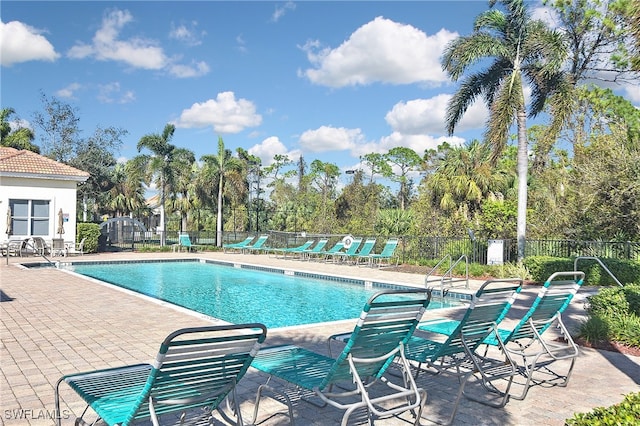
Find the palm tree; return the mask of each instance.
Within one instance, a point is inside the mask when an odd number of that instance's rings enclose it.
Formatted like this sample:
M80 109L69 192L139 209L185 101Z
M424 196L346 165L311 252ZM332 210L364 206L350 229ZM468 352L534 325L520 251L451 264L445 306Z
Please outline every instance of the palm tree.
M181 220L180 231L187 231L188 225L188 212L193 210L195 200L193 196L194 191L195 179L194 179L197 174L197 166L194 153L186 149L178 148L174 151L172 169L174 178L169 189L171 195L171 206L173 210L180 212Z
M136 162L141 165L147 173L147 184L154 180L160 193L160 215L161 245L165 246L166 236L165 209L166 194L169 187L173 187L174 174L173 163L175 157L179 149L169 143L175 131L175 126L172 124L167 124L164 128L162 134L149 134L142 137L139 141L137 145L138 152L145 148L151 151L152 155L142 155L137 157Z
M13 130L10 123L7 119L16 112L13 108L2 108L0 111L0 146L12 147L18 149L29 150L38 153L40 152L39 147L33 144L35 136L31 129L21 126Z
M517 142L518 210L517 227L518 261L523 260L525 252L527 194L528 158L528 146L526 130L527 107L524 95L526 83L531 87L532 98L528 114L533 117L543 110L545 100L555 91L560 65L565 57L565 46L563 38L559 32L550 30L543 22L531 20L523 0L500 0L507 13L493 8L477 16L472 34L454 40L447 45L442 60L443 68L455 82L469 71L448 105L446 118L448 134L452 134L465 112L478 96L482 96L490 111L490 115L485 136L494 149L492 157L494 164L507 143L508 132L515 119L517 127ZM485 70L479 68L488 60L492 61ZM490 0L490 7L494 6L498 1Z
M141 181L139 178L135 163L130 161L124 164L119 162L114 168L112 172L112 177L113 186L108 192L109 196L106 206L115 213L116 217L122 216L139 211L145 207L144 189Z
M217 155L205 155L200 158L204 161L205 175L217 182L217 211L216 234L216 244L219 248L222 244L222 225L223 197L225 180L229 178L235 173L241 173L242 169L242 162L237 158L232 156L231 150L225 149L224 143L222 137L218 137L218 150Z
M506 189L508 181L505 171L499 168L492 167L488 160L490 155L489 147L475 140L465 146L449 148L443 156L437 160L437 169L426 179L426 185L439 200L440 208L449 212L466 205L465 211L472 213L477 212L484 200L497 192L502 192Z

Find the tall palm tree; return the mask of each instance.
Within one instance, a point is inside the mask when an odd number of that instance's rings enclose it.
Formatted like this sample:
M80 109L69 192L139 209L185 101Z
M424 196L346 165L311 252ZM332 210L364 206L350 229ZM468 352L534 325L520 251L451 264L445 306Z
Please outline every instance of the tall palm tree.
M170 143L176 128L173 124L167 124L164 128L162 134L148 134L143 136L139 141L137 145L138 152L145 148L151 151L152 155L141 155L135 160L147 171L147 184L155 180L160 196L160 215L161 245L165 246L166 236L165 207L166 194L167 190L172 184L174 175L172 165L177 148Z
M446 119L448 133L452 134L465 112L478 96L482 96L490 112L485 138L493 147L493 161L495 162L506 145L509 130L515 119L517 130L518 153L517 158L518 196L517 239L519 261L524 258L525 250L528 164L528 145L526 131L527 107L525 100L525 83L531 88L532 98L528 108L528 116L534 116L542 111L546 99L554 92L559 70L565 55L565 43L560 32L550 30L543 22L531 19L523 0L500 0L507 12L492 8L498 0L490 0L491 9L479 15L474 24L474 30L470 35L457 38L447 45L442 60L442 67L455 82L468 71L459 88L448 104ZM486 69L481 68L487 60L491 61Z
M204 171L205 175L217 182L217 210L216 233L216 244L219 248L222 244L222 225L223 197L225 182L233 173L241 173L242 169L242 162L237 158L232 156L231 150L226 149L222 137L218 137L218 151L216 155L205 155L200 158L204 163Z
M172 173L174 177L168 190L171 195L171 206L174 211L180 212L181 220L180 231L187 231L188 225L188 212L194 209L194 200L193 196L195 181L195 177L198 171L194 153L188 149L178 148L174 151L172 167Z

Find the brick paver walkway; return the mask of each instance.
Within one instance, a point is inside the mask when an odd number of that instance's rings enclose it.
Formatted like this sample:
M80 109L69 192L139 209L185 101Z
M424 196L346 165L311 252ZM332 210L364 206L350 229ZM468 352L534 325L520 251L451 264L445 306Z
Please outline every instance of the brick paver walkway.
M163 338L177 328L211 324L209 319L95 283L55 269L23 269L16 264L21 261L41 261L41 258L11 259L7 266L3 257L0 264L2 299L0 303L1 340L0 355L0 389L1 425L51 425L54 405L54 386L59 377L69 373L150 361L154 357ZM529 425L560 425L575 412L588 411L597 406L607 406L621 401L623 395L640 390L640 358L584 348L577 362L572 379L567 388L534 386L525 401L512 400L503 409L494 409L463 399L454 424ZM228 261L271 265L279 268L300 269L421 286L424 276L356 267L277 259L262 255L239 255L219 253L131 254L91 255L75 258L74 261L149 258L190 257L214 258ZM326 337L337 331L348 331L352 326L351 321L342 323L269 330L267 344L292 342L326 353ZM418 383L429 392L426 416L445 415L456 388L455 379L423 374ZM338 424L343 413L330 407L320 409L304 401L297 400L294 407L297 423L304 425ZM251 369L239 385L243 411L247 418L252 411L256 388L266 380L262 373ZM78 397L63 384L63 424L73 424L72 417L84 408ZM259 419L266 425L287 424L287 418L272 414L283 411L283 405L266 399L261 406ZM574 325L584 317L583 298L579 296L566 315L567 321ZM400 417L376 421L380 425L411 425L411 415L405 414Z

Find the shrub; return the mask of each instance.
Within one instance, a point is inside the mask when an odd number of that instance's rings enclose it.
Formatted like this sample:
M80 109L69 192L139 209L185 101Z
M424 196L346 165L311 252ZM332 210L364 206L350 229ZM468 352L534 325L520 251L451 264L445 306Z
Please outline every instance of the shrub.
M486 273L488 272L486 267L487 266L476 263L473 263L469 264L469 273L470 277L479 278L483 277L488 274Z
M554 272L574 270L575 258L561 258L546 256L529 256L524 259L523 264L530 271L532 280L539 282L543 282ZM640 283L640 263L633 261L608 258L601 259L601 261L621 283L625 284ZM600 265L597 261L588 259L578 261L578 270L585 272L585 285L615 285L616 283Z
M552 274L559 271L572 271L574 267L572 259L551 257L547 256L532 256L524 258L523 265L530 271L531 279L537 282L544 282Z
M84 238L86 238L83 248L84 253L92 253L97 252L98 248L98 240L101 234L100 225L93 223L78 223L76 227L77 236L76 238L76 242L80 242Z
M622 287L602 288L598 294L589 297L589 306L588 310L589 318L580 328L580 337L592 343L610 340L636 347L640 347L640 285L629 285Z
M609 337L609 327L607 321L606 321L599 317L595 316L596 317L591 317L586 321L580 325L579 334L582 339L591 344L597 344L608 341Z
M598 407L588 413L577 413L571 418L566 420L565 425L570 426L616 425L625 426L637 425L640 418L640 392L626 395L622 402L609 407Z
M531 279L532 275L528 268L522 263L513 263L507 262L502 265L496 266L494 270L493 276L497 278L519 278L525 280Z
M613 287L609 288L603 288L595 295L589 297L589 304L588 313L593 316L599 316L603 317L608 316L623 315L629 312L629 303L625 297L623 289L619 287Z

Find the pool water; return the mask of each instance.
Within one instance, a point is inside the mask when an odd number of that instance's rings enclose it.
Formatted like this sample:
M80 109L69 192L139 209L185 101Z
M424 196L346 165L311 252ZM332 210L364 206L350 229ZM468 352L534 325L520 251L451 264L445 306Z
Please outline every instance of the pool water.
M81 274L207 315L233 323L260 322L271 328L326 322L357 318L369 297L383 288L353 283L310 278L194 261L190 262L141 262L86 264L74 264L65 268ZM457 302L433 298L430 309L455 306Z

